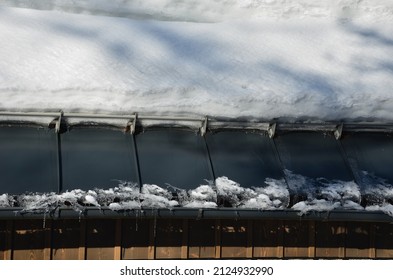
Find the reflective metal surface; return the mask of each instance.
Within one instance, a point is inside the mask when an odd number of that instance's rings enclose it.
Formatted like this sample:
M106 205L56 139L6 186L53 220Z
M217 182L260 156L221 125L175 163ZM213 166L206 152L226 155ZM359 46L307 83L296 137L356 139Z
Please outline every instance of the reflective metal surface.
M106 188L118 186L120 182L125 181L137 183L138 181L136 167L135 156L133 150L133 139L131 135L116 130L93 128L75 128L61 135L61 153L62 157L63 191L80 188L85 190L97 188Z
M158 130L149 130L136 135L136 140L141 176L142 184L156 184L164 188L168 184L178 188L189 189L195 188L202 184L206 184L206 180L213 180L210 169L208 154L202 137L197 135L192 131L160 129Z
M57 146L56 134L52 131L48 129L35 127L17 127L19 126L6 127L2 126L0 129L0 193L18 194L26 192L45 192L58 191L57 174Z
M393 186L393 138L392 134L382 133L353 133L351 134L347 134L343 136L342 141L348 160L355 173L360 184L369 184L371 180L375 183L381 180L385 180Z
M283 177L282 168L278 160L274 147L273 140L266 135L251 133L247 133L240 131L224 131L206 135L206 140L208 145L214 171L216 177L225 176L239 183L243 187L262 187L266 178L270 178L279 179Z
M282 162L285 168L296 174L298 174L312 178L324 178L330 180L337 180L350 181L354 179L345 161L340 149L338 141L334 137L332 133L310 132L292 132L290 133L284 133L279 135L274 139Z

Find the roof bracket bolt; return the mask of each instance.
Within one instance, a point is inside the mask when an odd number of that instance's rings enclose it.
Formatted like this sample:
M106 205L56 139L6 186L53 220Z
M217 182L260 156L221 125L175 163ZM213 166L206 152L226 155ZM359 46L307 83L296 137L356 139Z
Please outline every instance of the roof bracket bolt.
M338 140L341 138L343 129L343 123L342 123L338 125L337 124L335 131L334 130L334 135L337 141Z
M126 129L127 130L129 129L131 135L135 134L136 129L137 117L137 113L135 113L134 117L130 120L128 121Z
M55 133L60 133L61 128L61 124L64 112L63 114L63 111L60 111L59 117L55 120Z
M276 123L271 123L273 124L269 124L268 130L267 130L269 138L273 138L275 136L276 128Z
M206 115L203 121L202 122L202 126L201 124L200 130L201 136L205 136L206 132L207 132L208 118Z

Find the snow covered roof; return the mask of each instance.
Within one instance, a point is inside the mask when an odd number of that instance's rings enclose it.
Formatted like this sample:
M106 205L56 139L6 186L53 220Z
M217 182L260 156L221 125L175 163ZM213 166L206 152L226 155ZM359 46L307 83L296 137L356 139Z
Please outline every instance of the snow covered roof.
M393 85L393 3L389 0L357 1L296 0L292 1L253 0L212 1L208 0L117 0L111 1L89 0L74 1L62 0L5 0L0 3L0 36L3 40L0 50L0 118L4 125L0 127L0 164L3 171L0 177L0 208L51 212L62 207L80 210L89 207L118 211L138 211L145 208L162 209L217 209L223 213L225 208L250 210L291 211L302 214L312 210L323 211L355 209L355 212L381 210L392 215L391 197L393 180L391 176ZM119 131L72 126L80 122L81 114L94 118L97 113L108 115L99 123L123 128L135 134L124 134ZM137 128L157 126L161 128L140 133ZM43 126L39 129L25 124L38 122ZM173 130L181 125L193 130ZM44 112L44 117L30 112Z
M268 120L275 118L298 120L368 120L391 121L393 77L393 6L390 0L354 1L297 0L293 1L244 0L222 1L179 0L109 1L49 1L7 0L0 3L0 36L3 40L0 52L0 110L30 111L63 110L67 112L138 113L161 115L193 115Z

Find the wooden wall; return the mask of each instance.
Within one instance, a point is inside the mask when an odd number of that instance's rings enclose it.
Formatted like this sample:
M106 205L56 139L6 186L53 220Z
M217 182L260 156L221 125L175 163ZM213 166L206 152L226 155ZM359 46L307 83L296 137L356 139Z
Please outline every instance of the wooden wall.
M73 259L164 259L265 258L334 258L370 258L393 259L393 225L381 223L281 221L239 220L200 220L160 219L156 220L134 219L82 219L78 220L0 220L0 259L54 259L58 260Z

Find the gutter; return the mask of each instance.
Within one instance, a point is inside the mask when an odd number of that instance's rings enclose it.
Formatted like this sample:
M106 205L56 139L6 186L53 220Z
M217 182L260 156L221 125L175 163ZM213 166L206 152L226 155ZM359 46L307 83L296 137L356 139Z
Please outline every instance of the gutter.
M20 208L0 208L0 220L15 220L48 219L54 220L65 219L162 219L182 219L205 220L213 219L234 220L282 220L305 221L338 222L368 222L393 223L393 217L386 214L381 211L338 210L326 211L310 211L304 214L299 211L293 210L267 210L245 209L233 209L229 208L213 209L182 208L162 209L138 209L118 211L114 211L106 207L99 208L95 207L87 207L80 212L70 208L65 208L61 207L47 212L41 210L33 211L27 211Z

